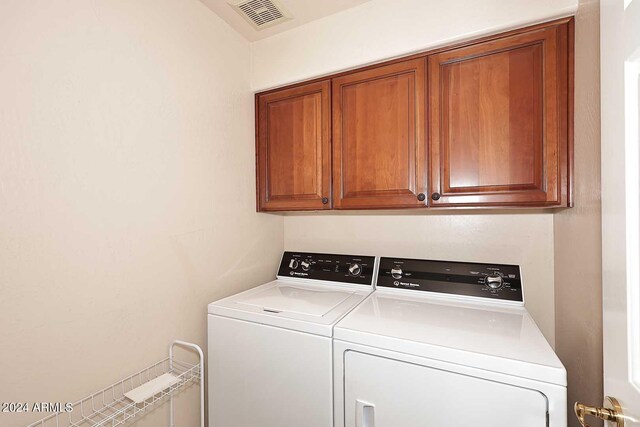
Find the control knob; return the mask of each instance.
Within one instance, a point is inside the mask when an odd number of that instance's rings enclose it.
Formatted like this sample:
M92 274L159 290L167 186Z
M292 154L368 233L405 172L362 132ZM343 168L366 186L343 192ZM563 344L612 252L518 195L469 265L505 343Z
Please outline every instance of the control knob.
M290 260L289 267L290 269L294 270L298 268L299 262L297 259L293 258Z
M348 271L350 275L355 277L359 276L362 272L362 268L360 264L356 263L352 264L350 264L348 268Z
M503 284L503 280L502 276L498 275L494 275L490 276L486 276L485 282L488 286L490 288L494 290L501 288Z
M402 278L403 271L402 270L400 267L395 267L391 269L391 274L394 279L398 279Z
M311 263L310 262L307 258L306 260L303 260L300 264L303 271L309 271Z

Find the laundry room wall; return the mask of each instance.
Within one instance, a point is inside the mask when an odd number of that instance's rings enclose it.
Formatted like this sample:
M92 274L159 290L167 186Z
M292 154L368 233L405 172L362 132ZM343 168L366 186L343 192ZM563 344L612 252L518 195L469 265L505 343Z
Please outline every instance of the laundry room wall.
M559 211L554 217L556 333L556 351L567 369L569 378L568 391L568 401L570 414L575 400L591 405L599 405L603 400L602 259L600 162L601 158L600 123L600 47L599 20L600 0L581 0L575 22L576 37L575 60L575 139L574 160L575 166L574 209ZM570 416L568 424L572 427L580 427L577 418ZM603 425L596 420L591 420L591 426Z
M257 91L331 73L457 41L573 14L577 7L577 0L546 0L533 2L526 0L494 0L483 2L481 8L475 0L448 2L432 0L372 0L358 6L259 41L252 43L252 88ZM284 216L285 249L298 250L337 251L410 257L512 263L521 265L525 283L527 307L551 344L555 343L553 212L536 211L450 211L423 213L340 213L297 214Z
M574 14L579 0L484 0L480 2L473 0L444 1L440 0L369 0L363 4L252 43L252 86L255 91L271 88L404 55L453 42L520 27L529 24Z
M283 217L255 213L253 99L250 89L250 45L197 0L3 0L0 4L0 326L0 402L73 402L167 356L169 341L179 338L206 345L206 303L273 278L283 245ZM179 426L198 426L197 386L179 396L177 413ZM0 414L1 427L22 426L47 414ZM167 405L135 424L141 426L167 425Z

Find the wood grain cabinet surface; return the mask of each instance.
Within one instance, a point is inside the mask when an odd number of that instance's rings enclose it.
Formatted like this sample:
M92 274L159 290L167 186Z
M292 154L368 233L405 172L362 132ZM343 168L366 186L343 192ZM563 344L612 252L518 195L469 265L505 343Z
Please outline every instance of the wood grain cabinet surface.
M553 206L568 205L569 190L567 181L569 171L568 94L569 84L568 26L555 25L532 31L442 52L428 57L429 73L430 190L432 206Z
M417 207L425 206L424 198L417 195L426 191L426 161L424 101L425 97L425 60L420 58L342 76L333 80L333 184L334 208L342 209Z
M257 97L257 140L256 144L257 158L257 196L258 210L267 211L320 210L331 208L330 190L331 162L330 127L331 120L330 99L330 81L326 80L262 95Z
M573 127L573 17L555 21L415 55L256 95L257 205L259 211L283 211L337 209L383 209L439 207L564 207L572 205Z

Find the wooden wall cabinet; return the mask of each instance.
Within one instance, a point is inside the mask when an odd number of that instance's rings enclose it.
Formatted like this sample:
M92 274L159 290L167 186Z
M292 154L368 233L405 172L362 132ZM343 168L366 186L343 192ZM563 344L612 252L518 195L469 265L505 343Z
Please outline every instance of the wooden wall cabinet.
M421 58L344 75L333 80L333 184L334 208L342 209L425 207L426 175L425 115L424 110L425 88L425 60Z
M429 56L429 116L430 192L432 206L568 206L569 145L568 120L569 104L569 83L568 26L556 25L446 51Z
M256 135L257 205L259 211L323 210L331 208L330 188L331 160L330 125L331 121L330 90L330 81L327 80L256 96L256 116L257 130Z
M341 209L379 209L441 207L564 207L572 206L573 109L573 17L556 21L335 75L324 79L256 95L257 121L257 198L259 211Z

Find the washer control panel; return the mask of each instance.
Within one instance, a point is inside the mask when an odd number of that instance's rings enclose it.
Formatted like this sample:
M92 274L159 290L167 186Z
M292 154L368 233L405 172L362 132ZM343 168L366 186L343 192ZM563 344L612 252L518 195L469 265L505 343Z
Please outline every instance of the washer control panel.
M522 286L519 266L514 265L473 263L382 257L380 261L378 274L377 287L384 288L393 288L486 298L511 301L523 302Z
M336 254L325 254L301 252L285 252L282 259L277 275L280 277L289 277L320 280L364 285L371 286L373 281L375 262L375 257L371 256L363 256Z

